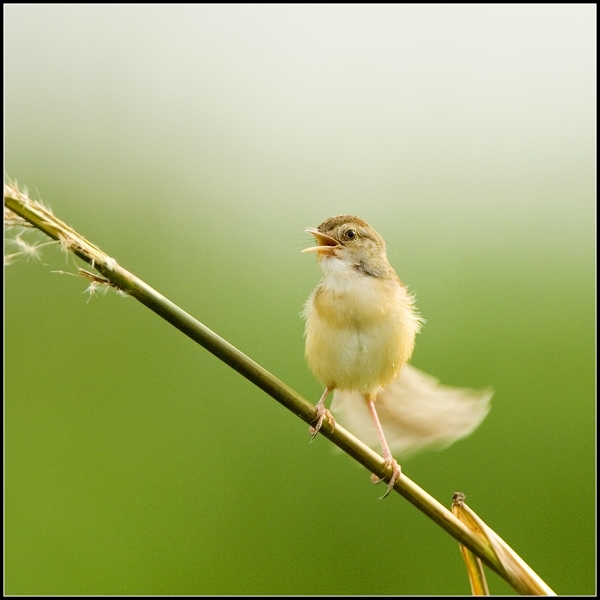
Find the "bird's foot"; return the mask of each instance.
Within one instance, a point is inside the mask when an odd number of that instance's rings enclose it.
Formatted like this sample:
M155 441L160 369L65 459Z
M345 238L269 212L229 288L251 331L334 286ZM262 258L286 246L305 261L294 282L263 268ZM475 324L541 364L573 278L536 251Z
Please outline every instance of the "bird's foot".
M324 420L327 420L332 427L335 427L335 420L331 412L322 404L318 403L316 406L317 412L317 417L315 426L310 426L309 431L311 435L312 441L316 436L321 428Z
M387 497L393 489L396 482L399 478L401 474L401 469L398 463L392 456L385 459L385 468L392 467L392 474L389 480L386 492L384 494L380 499L383 499ZM381 483L386 478L381 478L374 474L371 474L371 481L376 484Z

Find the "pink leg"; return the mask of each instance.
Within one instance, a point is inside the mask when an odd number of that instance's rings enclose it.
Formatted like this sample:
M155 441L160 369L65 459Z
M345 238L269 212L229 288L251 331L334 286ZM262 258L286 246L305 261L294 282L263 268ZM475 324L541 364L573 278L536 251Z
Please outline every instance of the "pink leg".
M325 418L333 426L335 426L335 420L333 416L330 411L326 408L324 404L327 397L332 390L333 392L333 388L326 387L322 396L318 402L315 407L317 410L317 417L315 427L311 426L309 430L313 440L318 433Z
M393 488L401 473L400 467L397 462L393 457L383 431L375 406L375 394L369 394L365 396L373 421L376 427L381 444L386 467L392 467L392 475L389 481L387 490L381 498L382 499L389 495ZM373 474L370 479L375 483L379 483L384 480Z

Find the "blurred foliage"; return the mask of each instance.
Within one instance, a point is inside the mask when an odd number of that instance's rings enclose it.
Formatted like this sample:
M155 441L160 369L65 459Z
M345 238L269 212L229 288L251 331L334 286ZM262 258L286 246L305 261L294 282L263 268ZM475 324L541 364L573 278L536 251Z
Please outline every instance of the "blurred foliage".
M320 276L313 259L299 253L310 241L302 230L340 212L359 214L387 239L391 264L416 294L426 323L412 362L449 384L496 388L492 411L478 432L444 452L419 455L402 463L405 473L449 507L455 491L560 594L594 594L595 581L595 6L366 6L196 6L10 5L5 8L5 171L119 262L315 402L321 391L304 364L300 309ZM463 594L470 589L456 542L398 497L381 502L366 473L320 438L310 445L307 428L264 394L131 299L110 294L88 300L83 281L50 272L75 269L56 248L44 248L41 261L15 263L5 271L5 592L11 594ZM503 581L489 573L492 594L512 593Z

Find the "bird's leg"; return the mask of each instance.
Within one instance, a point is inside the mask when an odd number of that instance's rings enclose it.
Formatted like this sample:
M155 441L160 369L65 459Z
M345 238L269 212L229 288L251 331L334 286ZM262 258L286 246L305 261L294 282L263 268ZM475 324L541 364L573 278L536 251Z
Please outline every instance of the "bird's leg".
M327 397L334 388L326 387L321 398L316 405L317 415L316 424L310 427L309 431L313 440L318 433L325 418L333 426L335 426L335 420L331 412L326 408L324 404Z
M375 400L376 394L368 394L364 396L379 436L385 462L385 467L392 467L392 475L389 481L387 490L381 499L387 497L392 490L401 473L401 470L399 465L392 455L391 451L387 442L375 407ZM383 479L372 473L371 480L374 483L380 483Z

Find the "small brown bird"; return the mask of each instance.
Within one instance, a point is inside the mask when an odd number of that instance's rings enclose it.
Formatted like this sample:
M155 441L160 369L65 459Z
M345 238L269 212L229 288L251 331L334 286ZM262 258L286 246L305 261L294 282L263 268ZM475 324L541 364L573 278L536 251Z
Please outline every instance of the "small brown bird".
M412 354L416 336L424 320L415 311L414 300L389 264L383 239L369 224L356 216L341 215L328 218L317 229L306 228L317 239L317 244L302 251L315 252L324 276L306 302L303 315L306 320L306 356L310 368L326 388L317 405L318 417L310 432L314 439L325 419L335 426L335 418L325 406L326 397L333 391L332 412L369 446L381 444L386 465L392 470L385 496L389 494L402 472L391 450L405 455L426 446L444 447L469 434L479 425L489 411L490 390L473 390L443 386L434 378L407 364ZM373 475L372 480L378 483L382 480Z

